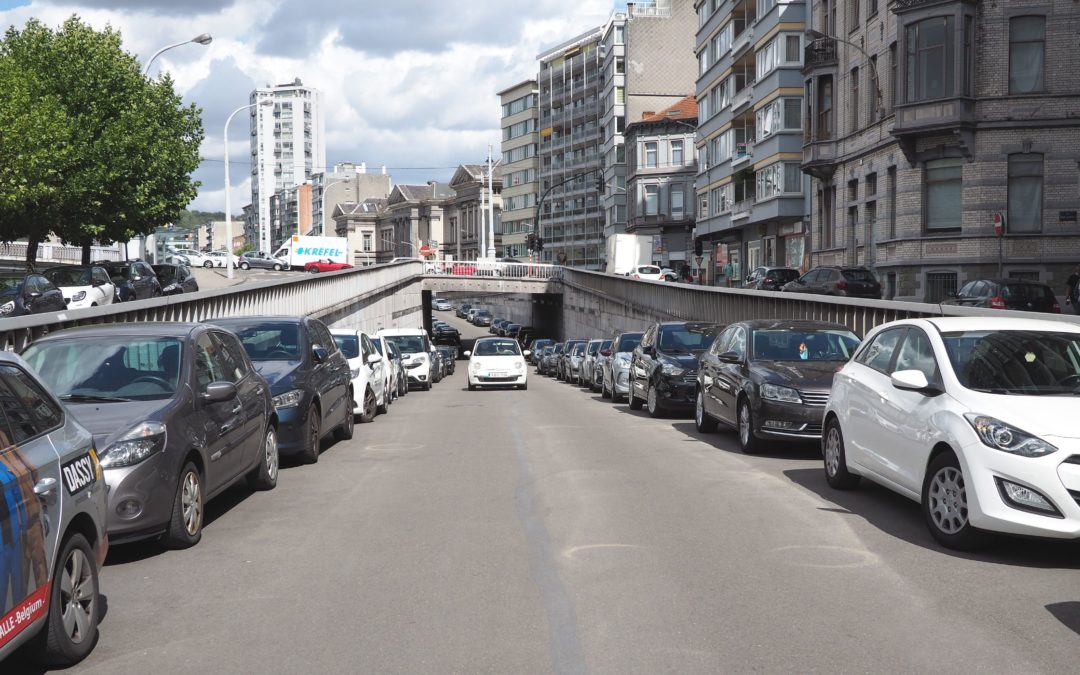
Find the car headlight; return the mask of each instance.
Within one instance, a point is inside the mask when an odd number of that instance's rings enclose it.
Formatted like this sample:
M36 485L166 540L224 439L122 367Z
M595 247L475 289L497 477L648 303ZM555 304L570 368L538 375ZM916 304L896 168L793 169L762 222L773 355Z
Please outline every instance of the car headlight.
M663 361L661 364L661 370L663 374L671 376L679 376L685 373L687 370L674 363L669 361Z
M422 363L426 362L427 358L426 355L422 354L419 354L415 355L414 360L418 363Z
M963 416L973 427L983 444L991 448L1026 457L1042 457L1056 452L1058 448L1041 439L994 418L973 413L968 413Z
M131 429L106 449L100 460L101 467L112 468L131 466L140 462L164 448L166 444L166 426L159 422L144 422Z
M761 386L761 395L763 399L771 400L790 403L802 403L802 400L797 390L787 387L766 383Z
M303 390L292 390L276 396L272 397L272 403L276 409L279 409L298 406L303 396Z
M15 301L9 301L0 306L0 315L10 314L14 311L15 307Z
M86 291L80 291L72 295L71 301L78 302L84 300L86 297Z
M351 379L354 379L358 377L360 373L360 368L353 368L355 369L350 369L350 375Z
M470 365L470 370L475 373L480 371L481 369L481 363L478 361L473 361Z
M615 364L620 367L624 368L629 367L631 360L629 354L621 353L616 356L615 360Z
M521 361L516 361L513 367L517 370L521 370L523 367L523 362Z

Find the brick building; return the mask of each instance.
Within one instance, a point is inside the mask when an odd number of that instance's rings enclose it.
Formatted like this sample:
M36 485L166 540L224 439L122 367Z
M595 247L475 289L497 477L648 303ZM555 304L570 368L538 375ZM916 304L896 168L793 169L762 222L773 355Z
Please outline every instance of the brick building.
M1080 142L1080 55L1073 46L1080 23L1080 7L1072 0L978 2L971 0L820 0L812 3L810 26L824 35L806 44L804 60L805 92L803 170L812 177L812 230L806 243L813 264L862 264L873 268L882 281L888 298L935 302L945 298L969 280L1001 276L1044 281L1062 294L1065 279L1080 259L1080 224L1077 219ZM995 237L994 214L1003 215L1003 238Z

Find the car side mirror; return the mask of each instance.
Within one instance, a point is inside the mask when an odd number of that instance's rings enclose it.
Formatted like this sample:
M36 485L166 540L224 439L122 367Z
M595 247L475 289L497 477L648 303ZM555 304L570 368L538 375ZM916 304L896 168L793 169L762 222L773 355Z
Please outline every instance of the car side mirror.
M312 348L312 356L315 363L324 363L329 357L329 353L327 349L319 345L314 345Z
M523 356L525 357L529 357L530 356L532 352L529 350L524 350L523 352Z
M742 357L738 352L732 351L727 351L718 355L718 359L723 363L738 364L742 364Z
M891 382L895 388L906 391L914 391L929 395L935 395L942 392L929 382L925 374L920 370L908 370L896 371L890 377Z
M91 286L97 288L95 287L99 287L104 284L102 284L101 280L97 279L92 279Z
M471 351L467 350L462 353L465 358L469 358L471 355Z
M202 399L207 402L218 402L230 400L237 396L237 390L235 384L229 382L219 381L208 384L205 391L202 395Z
M379 364L382 360L381 355L376 354L372 354L367 357L367 361L368 365L373 366Z

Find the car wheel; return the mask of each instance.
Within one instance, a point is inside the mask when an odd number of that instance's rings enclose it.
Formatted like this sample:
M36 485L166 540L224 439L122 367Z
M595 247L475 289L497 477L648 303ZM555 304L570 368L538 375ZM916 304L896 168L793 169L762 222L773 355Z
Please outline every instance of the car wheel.
M388 413L391 400L390 389L384 385L383 392L383 399L382 403L376 406L376 410L377 414L382 414L384 415Z
M279 454L276 430L273 426L268 426L264 438L259 465L248 474L247 478L248 486L255 490L267 490L272 489L276 486L279 466Z
M318 274L320 270L316 267L312 266L313 267L309 267L306 271L311 274Z
M650 383L647 390L647 410L651 417L656 418L660 418L664 417L665 412L659 403L659 396L657 391L657 387Z
M98 571L93 550L84 536L76 531L64 540L53 576L53 582L49 595L49 604L46 626L35 639L35 660L44 665L58 667L64 667L74 665L86 657L95 645L98 627Z
M601 395L602 399L611 399L613 395L612 391L608 389L607 382L607 378L603 378L601 381Z
M706 412L704 408L704 396L700 388L697 392L695 400L695 427L701 433L712 433L716 431L717 427L717 421Z
M761 450L761 442L754 434L752 413L749 402L744 396L739 401L737 412L738 418L738 433L741 450L746 454L755 454Z
M932 536L940 545L957 550L972 550L985 542L985 534L972 526L969 519L965 477L956 455L949 451L940 454L931 461L927 470L922 491L922 509Z
M429 376L428 380L424 382L423 390L426 391L430 391L431 389L432 384Z
M204 493L202 483L202 477L194 463L188 461L181 472L175 496L172 515L166 532L161 541L167 548L180 549L191 547L201 539L204 507Z
M474 391L476 390L476 386L470 382L468 385L468 390L470 391Z
M238 265L241 270L245 270L245 271L250 269L250 264L246 262L243 262Z
M318 462L322 435L320 413L317 406L312 405L309 411L305 445L300 454L303 462L309 464Z
M275 271L280 271L282 270L282 266L279 264L274 264L272 268Z
M860 477L847 471L846 456L843 437L839 422L835 417L830 417L825 427L822 446L823 450L824 465L827 482L832 488L840 490L847 490L855 488L860 481Z
M362 423L367 423L371 422L375 419L377 412L376 400L374 394L370 389L366 389L364 395L363 403L359 421Z
M205 261L203 265L204 268L213 268L215 264L211 261Z
M628 405L631 410L640 410L643 406L644 401L643 401L635 396L635 389L633 380L631 380L629 388L628 399Z
M527 381L526 383L519 386L518 388L521 390L527 390Z

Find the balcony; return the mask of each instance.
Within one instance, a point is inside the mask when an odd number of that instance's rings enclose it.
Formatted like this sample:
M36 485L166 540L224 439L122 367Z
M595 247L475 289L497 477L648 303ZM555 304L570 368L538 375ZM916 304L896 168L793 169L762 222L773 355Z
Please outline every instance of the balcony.
M836 67L838 63L838 58L837 41L831 38L820 38L809 42L804 48L804 61L803 74L815 69L829 67Z
M733 59L738 59L745 50L753 43L755 30L751 27L749 27L735 37L731 46L731 54Z
M736 149L731 160L731 166L733 170L740 166L749 162L753 157L753 141L748 141L750 142L737 144Z
M893 12L899 14L925 6L942 4L942 0L891 0L889 9ZM979 0L960 0L967 4L977 5Z
M731 100L731 114L736 115L753 100L753 80L748 80L742 89L735 93Z
M895 108L895 122L891 133L896 137L906 158L913 163L918 160L916 149L916 141L921 136L938 133L950 133L956 136L965 157L972 158L974 146L974 130L976 122L975 107L975 99L956 95L955 97L910 103L898 104Z
M835 140L816 141L810 140L803 147L802 171L819 179L826 180L832 177L839 162L837 144Z
M752 213L753 207L755 200L755 196L751 194L744 199L733 203L731 218L732 222L739 220L749 219Z

